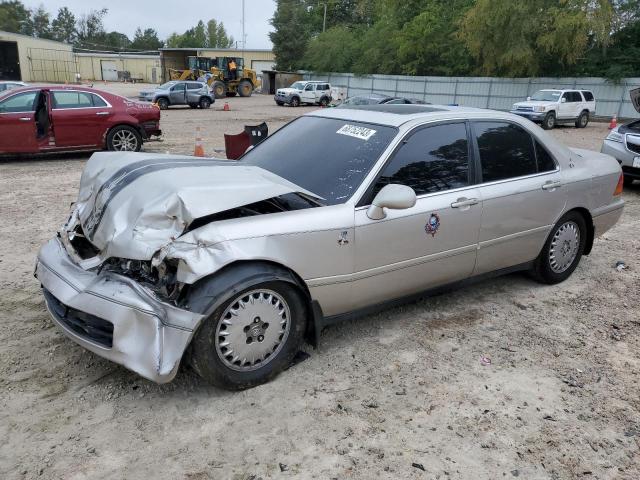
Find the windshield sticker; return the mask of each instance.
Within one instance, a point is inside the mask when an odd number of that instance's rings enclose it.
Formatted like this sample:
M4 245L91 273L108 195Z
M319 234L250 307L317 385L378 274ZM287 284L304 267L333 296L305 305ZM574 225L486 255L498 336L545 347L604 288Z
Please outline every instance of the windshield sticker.
M365 141L372 137L376 132L376 130L371 129L364 127L346 124L337 131L336 133L353 137L358 138Z

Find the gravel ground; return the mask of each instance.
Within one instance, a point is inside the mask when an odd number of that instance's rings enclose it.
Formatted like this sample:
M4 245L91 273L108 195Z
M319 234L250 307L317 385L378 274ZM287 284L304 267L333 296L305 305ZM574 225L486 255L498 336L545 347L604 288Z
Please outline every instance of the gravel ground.
M538 479L640 479L640 401L638 396L640 315L637 302L640 289L640 185L625 191L626 209L619 224L598 241L570 279L558 286L542 286L521 275L511 275L333 327L323 333L320 349L269 384L239 393L229 393L207 386L187 369L182 369L173 383L159 387L80 348L57 331L49 318L32 271L36 251L62 223L77 191L81 170L89 155L71 155L43 158L0 161L0 373L0 478L92 479L99 478L218 479L350 478L481 479L513 478ZM221 112L223 101L210 110L171 109L161 115L165 141L144 146L147 151L191 153L195 127L202 126L207 154L223 147L223 132L238 133L244 124L267 121L271 131L307 110L275 106L270 96L255 96L249 99L229 98L230 112ZM607 125L593 124L583 130L565 127L552 132L567 145L599 150ZM619 272L612 267L620 258L630 266ZM491 365L481 365L482 355L491 358ZM117 85L108 88L134 95Z

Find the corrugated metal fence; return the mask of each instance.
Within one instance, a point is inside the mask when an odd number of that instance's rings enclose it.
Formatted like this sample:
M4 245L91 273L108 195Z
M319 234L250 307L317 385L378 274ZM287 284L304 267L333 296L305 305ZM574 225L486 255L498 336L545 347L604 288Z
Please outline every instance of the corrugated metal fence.
M624 78L618 85L601 78L594 77L576 78L503 78L481 77L428 77L383 75L357 76L353 74L335 73L328 74L306 73L304 79L311 80L329 81L333 87L342 87L347 89L347 96L351 96L375 92L392 96L401 96L420 99L435 104L458 104L464 106L504 110L510 110L513 103L524 100L537 90L547 88L573 88L591 90L596 98L596 115L609 117L616 113L619 118L635 118L639 116L632 105L629 96L629 90L640 87L640 78Z

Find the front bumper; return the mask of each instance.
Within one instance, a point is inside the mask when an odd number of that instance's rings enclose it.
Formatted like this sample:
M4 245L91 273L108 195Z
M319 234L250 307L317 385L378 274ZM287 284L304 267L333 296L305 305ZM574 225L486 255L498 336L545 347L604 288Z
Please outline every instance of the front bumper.
M541 122L544 118L546 114L547 113L542 113L526 111L515 110L511 110L510 113L523 117L527 118L532 121L537 122Z
M158 383L170 382L177 372L182 356L203 316L162 302L138 283L126 277L109 272L96 273L82 269L71 260L59 239L55 238L44 245L38 255L35 274L44 289L47 308L54 321L68 337L80 345L100 356L122 365L148 379Z
M276 94L275 96L274 94L274 100L275 102L290 103L292 96L290 95L280 95Z
M640 153L631 152L626 147L624 143L604 139L601 149L601 152L612 156L617 159L621 166L625 176L640 180L640 167L634 167L634 159L640 158ZM637 166L640 161L636 161Z

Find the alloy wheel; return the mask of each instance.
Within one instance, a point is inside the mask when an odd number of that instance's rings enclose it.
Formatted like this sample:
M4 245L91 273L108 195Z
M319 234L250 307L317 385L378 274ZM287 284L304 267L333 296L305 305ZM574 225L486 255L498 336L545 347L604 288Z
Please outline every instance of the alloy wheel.
M113 150L120 151L136 151L138 145L138 141L134 133L128 130L118 130L113 136L112 142Z
M578 226L574 221L569 221L564 223L558 228L553 237L550 245L549 254L549 264L552 271L559 274L564 272L571 267L577 256L580 244L580 231Z

